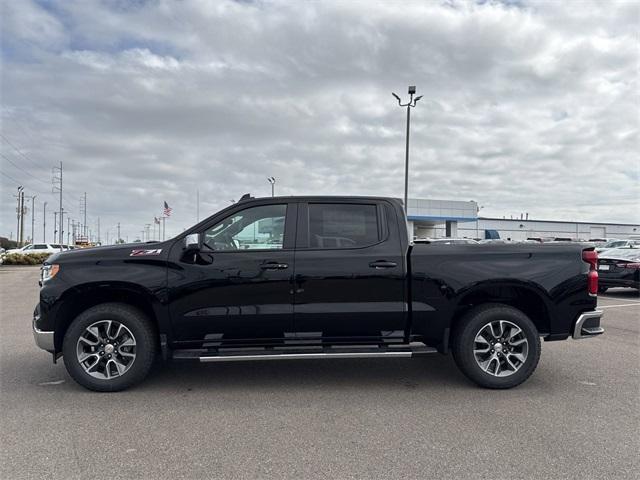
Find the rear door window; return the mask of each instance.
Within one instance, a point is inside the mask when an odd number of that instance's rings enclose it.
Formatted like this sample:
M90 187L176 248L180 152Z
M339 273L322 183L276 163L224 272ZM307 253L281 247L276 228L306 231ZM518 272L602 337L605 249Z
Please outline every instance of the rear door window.
M376 244L380 239L380 233L377 208L376 204L350 204L310 203L308 207L309 223L309 247L316 249L355 248Z

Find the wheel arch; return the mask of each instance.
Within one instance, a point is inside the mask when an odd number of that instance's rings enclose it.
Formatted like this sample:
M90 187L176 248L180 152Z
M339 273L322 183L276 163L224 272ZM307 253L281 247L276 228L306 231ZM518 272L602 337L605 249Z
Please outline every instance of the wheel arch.
M508 305L521 311L530 318L542 336L548 335L551 331L552 316L550 306L551 302L547 293L538 285L521 281L505 280L478 283L462 291L458 295L450 325L450 331L453 332L461 319L471 309L481 305L491 303Z
M117 303L130 306L142 312L151 322L159 333L163 333L163 317L161 313L162 309L160 302L150 291L138 285L126 282L102 282L80 286L67 292L59 299L60 304L56 316L54 339L55 352L60 352L65 334L74 319L83 312L94 306L106 303Z

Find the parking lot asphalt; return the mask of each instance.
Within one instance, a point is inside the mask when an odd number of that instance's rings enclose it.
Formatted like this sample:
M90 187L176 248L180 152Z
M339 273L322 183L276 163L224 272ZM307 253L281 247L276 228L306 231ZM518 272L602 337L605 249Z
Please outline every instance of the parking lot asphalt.
M606 312L603 324L607 333L595 339L544 343L539 368L525 384L508 391L483 390L470 383L456 368L451 356L435 355L420 359L319 360L215 364L175 363L157 366L146 382L129 391L107 394L86 391L71 380L61 362L54 366L50 355L36 348L31 331L31 315L38 296L37 267L0 267L0 423L0 479L78 479L87 477L116 479L281 478L309 479L318 478L470 478L518 478L589 479L640 478L640 297L632 290L612 290L598 300Z

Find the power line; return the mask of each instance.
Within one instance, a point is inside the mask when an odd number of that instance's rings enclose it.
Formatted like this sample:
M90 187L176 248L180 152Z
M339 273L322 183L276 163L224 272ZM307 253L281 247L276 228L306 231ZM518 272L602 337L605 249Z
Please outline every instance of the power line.
M0 170L0 174L1 174L18 184L24 183L19 181L7 174L1 171Z
M17 184L25 184L25 182L20 181L9 175L4 172L0 171L0 175L1 174L11 180ZM30 189L41 194L45 195L52 192L44 192L40 190L33 188Z
M1 133L0 132L0 137L6 141L17 153L25 159L33 164L37 167L42 168L42 165L40 165L25 154L16 146L5 136Z
M42 180L36 177L32 174L18 165L16 164L10 159L6 156L4 154L0 153L0 157L1 156L15 167L19 169L36 180L37 180L44 184L49 185L49 183Z

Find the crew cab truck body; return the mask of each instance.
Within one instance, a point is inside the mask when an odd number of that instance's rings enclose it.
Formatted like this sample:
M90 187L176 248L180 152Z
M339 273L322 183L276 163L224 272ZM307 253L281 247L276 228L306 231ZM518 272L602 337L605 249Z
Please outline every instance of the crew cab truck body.
M539 359L541 338L547 341L601 335L600 312L596 310L597 256L592 247L575 244L488 244L468 245L410 244L402 203L396 199L372 197L283 197L256 199L246 197L167 242L100 247L56 254L43 266L40 296L32 324L37 345L59 358L61 354L71 377L89 389L104 391L121 390L144 379L156 357L205 362L278 359L377 357L407 357L436 352L451 353L466 376L486 388L509 388L529 378Z

